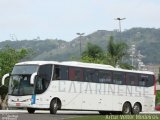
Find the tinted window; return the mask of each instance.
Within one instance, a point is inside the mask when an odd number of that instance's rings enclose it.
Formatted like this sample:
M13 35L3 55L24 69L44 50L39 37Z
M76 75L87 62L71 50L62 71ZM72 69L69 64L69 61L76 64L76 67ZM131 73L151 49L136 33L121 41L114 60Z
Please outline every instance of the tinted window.
M52 73L52 65L43 65L39 67L38 76L36 77L35 92L38 94L40 94L44 92L48 87L51 79Z
M139 80L139 86L144 86L149 87L154 85L154 79L152 75L141 74Z
M144 75L140 75L139 82L139 86L146 86L146 77L148 76Z
M75 78L75 69L73 67L69 67L69 80L74 80Z
M98 72L96 70L92 69L85 69L84 72L84 80L88 82L98 82Z
M95 70L93 72L93 82L99 82L99 78L98 80L99 76L98 72L99 71Z
M56 80L68 80L68 67L67 66L63 66L55 65L54 69L54 73L53 77L54 75L53 79Z
M53 79L56 80L60 80L60 67L57 65L56 64L54 68L54 72Z
M119 85L124 84L125 77L124 73L120 72L113 72L113 84L121 84Z
M99 71L99 82L102 83L111 83L112 81L112 76L110 71Z
M83 75L82 68L70 67L69 70L69 78L70 80L81 81L83 80Z
M135 86L138 85L138 74L126 73L126 85L131 85Z
M77 69L79 68L75 69L75 79L76 81L80 81L82 76L82 72L81 69Z
M41 78L46 80L49 81L51 80L52 72L52 65L44 65L40 66L38 73L38 74Z
M152 75L148 75L148 79L149 78L147 82L147 87L154 86L154 76Z
M60 69L60 79L63 80L68 80L68 67L66 66L61 66Z
M92 81L92 80L91 77L92 79L91 71L86 69L84 71L84 81Z
M37 72L39 66L37 65L18 65L14 66L12 73L13 74L24 74L22 75L27 74L34 74L32 73Z
M9 93L7 94L16 95L29 95L34 94L34 89L33 85L30 84L30 79L31 75L13 75L10 77L9 86Z

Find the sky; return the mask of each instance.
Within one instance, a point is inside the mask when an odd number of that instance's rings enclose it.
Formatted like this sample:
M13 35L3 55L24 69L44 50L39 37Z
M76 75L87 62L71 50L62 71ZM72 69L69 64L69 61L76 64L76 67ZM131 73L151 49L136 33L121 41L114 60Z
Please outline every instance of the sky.
M60 39L70 41L77 37L76 33L84 33L87 35L92 33L98 30L114 30L119 28L118 21L114 18L127 18L121 22L122 26L122 30L129 29L135 27L156 28L160 28L160 0L0 0L0 41L9 40L13 40L36 39L39 35L40 39Z

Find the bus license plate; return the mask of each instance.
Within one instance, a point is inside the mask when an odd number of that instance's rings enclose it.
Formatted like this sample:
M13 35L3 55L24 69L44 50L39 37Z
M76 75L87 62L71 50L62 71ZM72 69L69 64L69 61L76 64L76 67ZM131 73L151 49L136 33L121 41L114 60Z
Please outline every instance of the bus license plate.
M20 103L16 103L16 106L20 106Z

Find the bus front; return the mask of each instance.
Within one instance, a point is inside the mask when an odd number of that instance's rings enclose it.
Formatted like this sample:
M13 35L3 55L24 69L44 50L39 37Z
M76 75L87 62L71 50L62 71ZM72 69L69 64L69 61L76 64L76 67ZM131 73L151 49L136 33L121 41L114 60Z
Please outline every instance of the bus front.
M8 93L8 106L11 107L28 107L32 105L34 101L34 86L35 85L31 84L30 83L31 80L30 80L33 73L36 73L38 69L38 65L15 65L12 72L10 76L9 86Z
M9 75L3 75L5 76L2 80L2 84L5 81L6 77L10 77L9 83L8 96L8 107L24 108L28 108L27 109L29 113L34 113L35 109L41 108L44 109L49 107L45 99L43 99L47 97L46 96L44 93L47 89L50 83L51 78L52 74L52 66L54 65L43 64L45 65L31 64L16 64L13 69L11 74Z

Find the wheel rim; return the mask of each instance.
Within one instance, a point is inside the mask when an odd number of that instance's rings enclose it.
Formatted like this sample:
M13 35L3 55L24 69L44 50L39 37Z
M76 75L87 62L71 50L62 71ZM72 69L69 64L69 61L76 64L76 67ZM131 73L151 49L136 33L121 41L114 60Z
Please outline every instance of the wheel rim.
M129 113L129 107L126 105L124 108L124 113Z
M134 112L135 113L139 113L140 112L140 108L139 105L135 104L133 108Z
M58 108L58 104L56 103L53 105L55 110L56 109Z
M125 104L123 109L123 113L126 114L130 114L130 105L129 104Z

